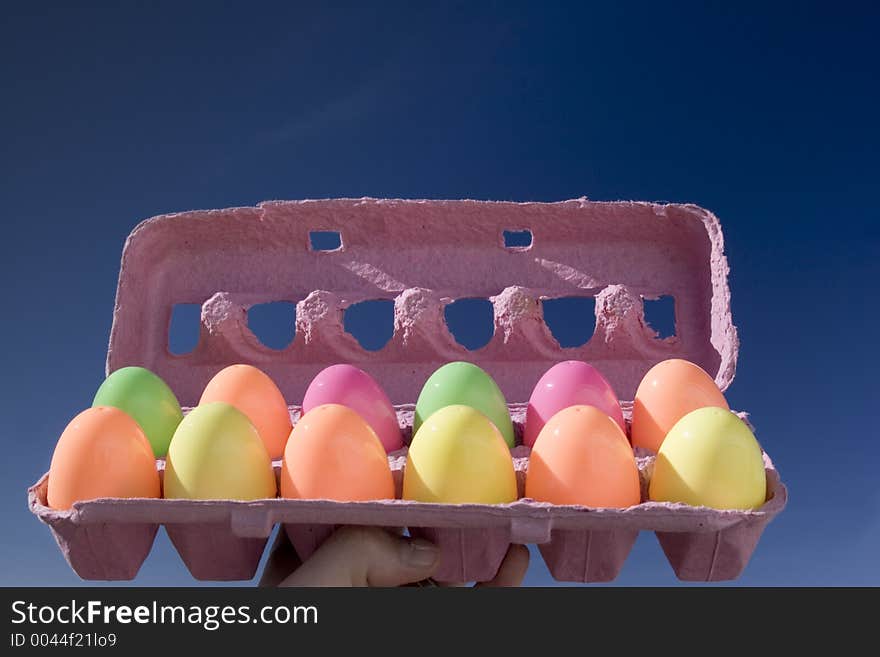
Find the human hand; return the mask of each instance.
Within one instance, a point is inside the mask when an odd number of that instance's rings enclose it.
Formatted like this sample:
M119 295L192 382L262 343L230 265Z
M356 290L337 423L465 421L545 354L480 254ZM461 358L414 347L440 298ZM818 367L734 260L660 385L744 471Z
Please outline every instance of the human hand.
M361 586L390 587L415 583L430 577L439 564L439 550L428 541L401 536L379 528L350 526L341 528L328 538L314 554L303 563L298 558L284 531L279 531L260 581L260 586ZM494 579L476 586L520 586L529 563L528 548L512 544Z

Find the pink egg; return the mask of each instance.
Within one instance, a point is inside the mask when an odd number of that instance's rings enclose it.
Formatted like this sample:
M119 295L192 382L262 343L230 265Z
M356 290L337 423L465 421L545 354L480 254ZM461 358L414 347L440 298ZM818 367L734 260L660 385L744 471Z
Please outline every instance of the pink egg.
M616 394L610 384L596 368L583 361L570 360L556 364L545 373L535 387L528 404L523 439L524 444L531 447L548 420L559 411L575 405L589 405L597 408L611 417L625 433L626 429L622 411Z
M348 407L358 413L370 426L376 434L387 452L399 449L403 446L402 438L395 411L386 393L371 376L359 368L346 364L338 364L326 368L317 375L310 384L303 399L303 415L316 407L326 404L338 404Z

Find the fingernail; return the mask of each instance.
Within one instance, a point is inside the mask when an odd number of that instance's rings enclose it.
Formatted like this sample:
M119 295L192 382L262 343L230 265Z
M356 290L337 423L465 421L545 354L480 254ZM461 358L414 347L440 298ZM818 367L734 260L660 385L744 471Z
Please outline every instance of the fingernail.
M408 542L407 546L403 551L403 560L409 565L416 567L426 567L434 564L437 560L439 553L437 547L428 541L421 539L413 539Z

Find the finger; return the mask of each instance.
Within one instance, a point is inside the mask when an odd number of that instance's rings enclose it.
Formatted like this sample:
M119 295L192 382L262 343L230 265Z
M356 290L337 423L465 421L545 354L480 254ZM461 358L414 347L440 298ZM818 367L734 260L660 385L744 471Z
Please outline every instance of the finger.
M528 568L530 556L529 550L524 545L511 545L496 575L492 580L476 584L476 587L513 587L520 586Z
M286 577L296 570L302 563L290 542L285 530L281 526L277 534L258 585L264 587L271 587L276 586Z
M436 547L423 539L414 539L394 535L381 529L368 527L344 527L337 531L295 572L281 582L280 586L397 586L422 580L430 576L439 564L439 553Z

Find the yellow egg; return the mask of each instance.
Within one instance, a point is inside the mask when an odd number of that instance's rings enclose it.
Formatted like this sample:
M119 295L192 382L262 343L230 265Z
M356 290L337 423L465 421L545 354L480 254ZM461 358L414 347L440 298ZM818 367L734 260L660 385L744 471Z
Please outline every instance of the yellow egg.
M245 414L229 404L221 402L212 402L193 409L182 421L175 432L168 449L164 482L164 498L253 500L275 497L277 492L276 480L269 455L257 430Z
M463 503L498 504L513 502L517 497L516 477L509 449L501 433L486 416L469 406L453 405L438 410L425 420L414 436L408 454L403 486L403 498L423 502L459 504Z
M659 449L649 489L649 498L654 501L678 502L696 506L705 506L720 509L753 509L762 506L766 499L766 481L761 448L747 425L731 411L717 407L706 407L688 413L672 427Z

